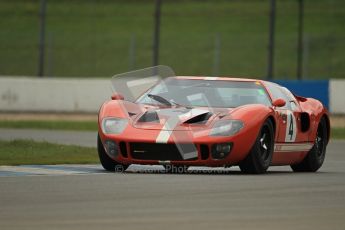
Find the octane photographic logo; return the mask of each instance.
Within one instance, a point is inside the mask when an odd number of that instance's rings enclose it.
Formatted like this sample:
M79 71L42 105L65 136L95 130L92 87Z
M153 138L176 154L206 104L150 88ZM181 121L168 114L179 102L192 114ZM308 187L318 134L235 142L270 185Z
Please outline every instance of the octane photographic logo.
M115 166L115 168L114 172L118 173L122 173L125 172L125 169L123 165L118 164L118 165Z
M131 166L130 170L125 171L123 166L121 165L117 165L114 172L117 173L122 173L127 174L128 172L133 173L154 174L186 174L205 174L209 175L216 174L229 174L233 173L232 171L228 170L224 170L223 166L219 168L197 167L193 167L191 168L187 166L165 165L164 167L160 166Z
M130 124L135 126L139 123L145 123L145 129L157 128L157 123L161 124L160 131L155 140L156 144L167 144L169 140L174 142L183 160L193 159L199 155L195 145L184 145L178 143L193 143L193 138L204 135L210 131L205 129L188 133L184 132L176 132L180 124L194 117L207 114L215 114L203 92L198 92L192 93L186 97L187 102L181 103L176 98L172 99L171 95L177 95L172 86L168 87L163 81L176 76L174 72L169 66L157 66L120 74L113 76L111 81L114 95L118 98L124 98L125 102L120 104L124 113ZM205 105L202 109L194 108L188 105L196 104L201 101ZM137 115L141 113L139 120L137 116L130 116L134 114ZM138 103L145 106L137 106ZM207 77L211 81L213 78ZM131 111L134 107L136 111Z

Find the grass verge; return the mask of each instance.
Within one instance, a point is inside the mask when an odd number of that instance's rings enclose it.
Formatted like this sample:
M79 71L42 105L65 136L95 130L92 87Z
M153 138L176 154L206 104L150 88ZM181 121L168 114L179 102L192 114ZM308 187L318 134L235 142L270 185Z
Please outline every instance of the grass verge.
M12 165L45 164L76 164L99 163L98 159L97 152L96 148L86 147L82 147L70 145L63 145L55 144L44 142L37 142L30 140L16 140L12 141L0 141L0 165Z
M44 120L40 121L36 120L22 120L18 121L10 120L0 120L0 128L8 128L29 129L36 129L57 130L66 130L87 131L96 131L97 129L97 122L95 121L52 121Z
M334 139L345 139L345 128L332 128L331 133L331 138Z

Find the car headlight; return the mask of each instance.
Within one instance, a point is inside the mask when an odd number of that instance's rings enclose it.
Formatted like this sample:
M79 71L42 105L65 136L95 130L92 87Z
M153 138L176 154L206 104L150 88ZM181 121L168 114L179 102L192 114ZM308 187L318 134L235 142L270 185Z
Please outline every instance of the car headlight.
M221 120L216 122L211 130L210 135L211 136L230 136L234 135L240 131L244 126L243 122L239 120Z
M122 118L108 117L109 118L104 118L102 121L102 130L104 134L119 134L123 132L123 131L126 127L128 123L127 119Z

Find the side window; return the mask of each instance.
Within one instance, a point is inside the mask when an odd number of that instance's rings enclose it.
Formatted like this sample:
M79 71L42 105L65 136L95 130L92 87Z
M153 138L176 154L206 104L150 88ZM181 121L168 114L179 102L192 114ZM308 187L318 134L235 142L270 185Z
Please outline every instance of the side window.
M285 87L280 87L281 91L285 94L288 99L291 109L291 110L296 111L298 111L299 108L295 98L293 94Z
M261 104L269 106L271 105L269 98L264 89L260 87L261 88L230 88L232 89L226 88L217 88L216 91L229 107L235 107L246 104Z
M286 101L286 105L283 107L282 108L286 109L290 109L291 111L291 106L290 101L291 101L287 94L285 94L280 86L274 83L268 82L266 82L266 85L271 94L273 98L273 100L280 98L284 99Z

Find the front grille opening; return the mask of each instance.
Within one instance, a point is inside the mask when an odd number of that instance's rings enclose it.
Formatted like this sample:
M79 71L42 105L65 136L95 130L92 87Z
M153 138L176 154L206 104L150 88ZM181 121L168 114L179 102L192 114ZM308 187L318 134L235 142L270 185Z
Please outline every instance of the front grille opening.
M161 161L168 160L182 161L186 160L190 161L191 160L197 160L197 154L196 152L195 157L192 157L184 158L179 149L183 149L183 150L188 152L188 150L196 150L196 146L195 145L191 143L185 144L179 144L179 147L174 144L152 143L130 143L130 152L131 156L135 159L144 160L163 160Z
M128 158L128 156L126 144L125 142L120 142L119 147L120 145L120 150L123 157Z
M203 160L207 160L209 157L209 149L207 145L202 145L204 144L200 145L201 159Z

